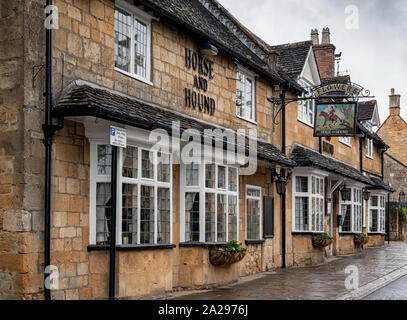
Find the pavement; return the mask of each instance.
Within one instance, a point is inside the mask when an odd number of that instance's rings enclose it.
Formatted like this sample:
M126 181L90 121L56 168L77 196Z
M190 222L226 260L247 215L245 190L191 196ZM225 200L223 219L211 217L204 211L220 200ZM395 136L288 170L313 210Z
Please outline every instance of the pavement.
M298 268L280 269L273 272L262 273L253 277L246 277L234 284L206 291L184 292L173 293L165 298L171 300L296 300L359 300L365 298L369 300L396 299L407 296L407 242L393 242L391 245L379 248L368 248L357 254L332 258L322 265Z

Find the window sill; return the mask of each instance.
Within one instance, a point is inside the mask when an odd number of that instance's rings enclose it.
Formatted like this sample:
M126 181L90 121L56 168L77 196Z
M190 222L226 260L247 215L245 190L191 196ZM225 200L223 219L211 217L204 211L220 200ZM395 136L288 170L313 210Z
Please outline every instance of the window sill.
M352 148L352 145L339 140L340 143L350 148Z
M139 81L151 86L155 86L154 85L151 81L147 81L149 80L143 78L120 69L116 67L113 69L118 72L123 74L124 75Z
M374 160L373 156L366 155L366 158L373 160Z
M246 245L252 245L261 244L265 243L265 240L245 240Z
M186 248L195 248L193 247L208 248L225 247L226 245L226 243L211 243L193 242L185 242L183 243L179 243L179 247L181 248L185 247Z
M306 122L303 120L297 118L298 122L300 122L305 125L313 129L314 129L314 125Z
M339 235L342 236L352 236L361 234L363 232L339 232Z
M312 235L310 236L324 234L324 232L305 232L307 231L301 232L293 231L292 234L293 236L306 235Z
M176 248L176 245L172 244L164 244L162 245L158 244L156 245L117 245L116 248L117 251L137 251L150 250L154 250L171 249ZM90 245L86 248L88 252L95 251L109 251L110 247L109 245Z
M240 116L237 116L238 119L243 120L250 123L256 125L257 127L258 123L257 122Z
M378 232L370 232L369 231L368 236L386 236L386 233Z

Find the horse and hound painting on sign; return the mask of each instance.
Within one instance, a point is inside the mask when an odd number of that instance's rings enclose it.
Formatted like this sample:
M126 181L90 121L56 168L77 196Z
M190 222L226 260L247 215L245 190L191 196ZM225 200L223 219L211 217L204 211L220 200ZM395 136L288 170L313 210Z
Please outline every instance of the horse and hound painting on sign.
M356 114L356 103L327 103L325 104L317 104L316 109L315 118L316 116L315 122L314 137L336 137L355 136Z

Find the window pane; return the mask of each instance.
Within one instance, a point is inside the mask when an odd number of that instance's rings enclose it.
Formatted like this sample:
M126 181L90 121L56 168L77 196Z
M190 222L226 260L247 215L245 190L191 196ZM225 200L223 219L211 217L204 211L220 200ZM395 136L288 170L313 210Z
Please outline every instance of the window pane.
M260 197L260 193L261 194L259 189L255 189L249 188L247 190L247 196L256 197Z
M378 232L378 210L374 209L369 211L371 212L371 226L370 231L373 232Z
M316 183L315 179L316 181L315 177L312 177L312 185L311 183L312 187L312 194L315 194L316 193L315 189L316 191Z
M148 41L147 36L147 25L135 18L134 23L134 32L135 58L134 64L135 68L135 73L141 77L146 78L147 74L146 75L147 69L147 45Z
M145 186L141 186L141 193L140 197L141 202L140 217L140 244L154 244L154 187Z
M123 160L123 164L122 175L123 177L132 178L138 178L138 148L129 146L122 152L124 153Z
M138 206L137 199L137 190L138 186L131 184L122 184L122 244L137 244L137 210Z
M237 173L237 168L228 167L228 177L229 187L229 191L237 191L238 180Z
M245 115L247 119L255 121L254 120L253 107L253 103L252 99L253 95L253 84L251 80L246 78L246 90L245 94L246 102L246 115Z
M189 186L198 186L199 184L199 165L197 164L187 164L186 167L186 185Z
M318 205L316 203L317 199L313 198L312 199L311 214L312 230L315 231L316 231L317 215L317 209Z
M341 208L342 218L344 218L344 221L342 227L342 231L348 232L352 231L352 227L351 225L352 223L351 218L351 214L352 206L350 205L341 205Z
M226 189L226 168L222 166L218 166L218 188L222 189Z
M131 39L131 15L122 10L117 8L115 10L115 48L114 52L115 58L115 67L130 73L130 59L131 51L130 47Z
M215 242L215 194L210 193L206 193L205 196L205 241L208 242Z
M112 151L112 149L110 145L98 145L97 148L97 171L99 175L111 175Z
M167 182L168 184L171 180L171 173L170 156L171 155L159 152L158 151L157 157L158 155L157 164L158 162L157 169L157 177L158 181L163 182Z
M301 177L297 176L296 179L296 192L308 193L308 178L306 177Z
M378 206L378 196L372 196L371 199L371 204L369 205L376 207Z
M142 150L142 177L145 178L150 179L154 179L154 165L152 159L153 161L153 153L149 151L145 150Z
M199 233L200 235L199 218L200 205L199 198L199 193L186 193L185 196L185 240L188 242L199 242L200 240Z
M244 112L245 108L244 103L245 105L244 90L244 76L242 73L238 72L237 75L237 89L236 96L237 114L238 116L243 117L245 116Z
M217 197L217 241L220 242L226 242L226 195L220 194L218 194Z
M205 176L205 184L206 188L210 188L214 189L215 187L215 175L216 165L214 164L206 164L205 169L206 167Z
M111 205L111 183L97 183L96 186L96 244L100 245L109 243L110 229Z
M228 234L229 232L228 239L229 241L234 240L238 240L237 237L237 209L237 196L229 196L228 199L228 227Z
M247 239L250 240L260 240L260 201L258 200L251 199L247 199Z
M157 221L157 232L158 230L157 239L157 243L162 244L168 244L172 241L170 241L171 214L170 207L171 209L170 189L168 188L158 188L157 193L157 207L158 211L157 216L158 214Z

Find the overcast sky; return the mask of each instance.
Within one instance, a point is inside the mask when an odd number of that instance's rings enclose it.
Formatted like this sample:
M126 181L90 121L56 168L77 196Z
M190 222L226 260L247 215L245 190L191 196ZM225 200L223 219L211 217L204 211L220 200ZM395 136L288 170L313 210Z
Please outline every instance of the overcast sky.
M352 81L360 84L369 89L378 101L380 119L383 123L389 114L388 103L391 88L395 88L397 93L402 95L401 102L402 115L407 121L407 0L401 0L265 0L217 0L243 24L271 45L309 40L311 29L317 28L321 37L323 27L329 27L331 31L331 41L336 47L336 53L342 52L342 58L340 70L351 75ZM354 14L358 12L359 22L359 28L355 29L357 25Z

